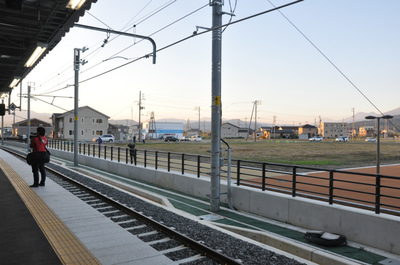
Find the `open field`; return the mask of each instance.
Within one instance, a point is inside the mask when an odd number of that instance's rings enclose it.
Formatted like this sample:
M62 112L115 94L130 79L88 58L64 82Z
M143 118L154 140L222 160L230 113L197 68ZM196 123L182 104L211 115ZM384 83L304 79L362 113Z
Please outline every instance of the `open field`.
M232 150L232 158L235 159L288 164L312 166L320 166L326 168L345 168L372 165L376 164L377 143L360 141L348 142L341 142L327 141L319 142L276 140L278 141L258 140L257 142L240 140L229 140L228 142ZM178 153L197 154L210 156L211 142L206 140L200 143L192 142L176 142L166 143L159 141L148 141L144 144L140 143L137 144L137 149L146 150L154 150ZM382 165L400 163L400 141L381 140L381 145L380 160ZM222 143L221 147L226 150L226 145Z

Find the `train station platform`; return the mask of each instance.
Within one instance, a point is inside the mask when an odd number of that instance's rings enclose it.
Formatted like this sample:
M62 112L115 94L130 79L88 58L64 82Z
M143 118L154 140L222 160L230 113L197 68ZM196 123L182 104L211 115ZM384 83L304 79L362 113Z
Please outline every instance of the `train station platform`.
M48 179L45 187L31 188L29 186L33 180L30 165L0 149L0 194L7 194L7 200L1 201L0 210L5 213L16 212L8 215L10 220L0 222L0 244L3 250L0 255L0 260L10 260L10 264L115 264L119 263L136 264L175 264L164 256L160 256L155 250L139 247L140 242L135 242L134 237L125 238L126 232L113 222L104 220L98 212L66 191L57 184ZM53 157L55 162L77 172L91 176L105 182L113 183L130 192L151 197L156 195L167 201L173 211L205 221L209 221L213 226L245 236L253 240L266 241L273 247L300 257L318 264L400 264L400 258L396 255L350 243L346 246L330 248L309 244L303 238L304 231L300 229L289 225L231 210L227 205L223 205L218 213L213 213L209 211L210 206L208 201L131 180L90 167L80 165L76 168L71 161ZM21 218L28 220L29 214L32 222L25 226L30 228L35 226L37 234L24 233L19 226ZM40 223L40 216L55 214L53 221ZM30 204L38 200L42 200L44 205L40 206L40 210L31 209ZM29 248L35 240L43 240L39 253L35 247ZM29 263L17 260L23 258L25 252L32 257ZM55 262L43 263L41 260L43 256L53 258ZM18 216L14 204L19 198L20 204L18 208L22 216ZM51 237L60 237L57 244L51 241ZM132 246L140 249L139 253L132 253ZM97 222L96 225L87 226L88 220ZM25 242L27 237L32 234L31 242ZM62 231L66 231L66 235L59 235ZM60 226L53 228L53 223ZM22 243L18 238L24 238Z
M175 263L136 237L132 236L116 223L107 218L96 210L67 191L50 179L46 179L46 186L33 188L29 187L33 180L31 167L21 160L16 158L0 149L0 191L1 197L0 210L2 214L0 221L0 264L9 265L13 264L17 265L26 264L32 265L55 264L80 264L84 265L95 264L171 264Z

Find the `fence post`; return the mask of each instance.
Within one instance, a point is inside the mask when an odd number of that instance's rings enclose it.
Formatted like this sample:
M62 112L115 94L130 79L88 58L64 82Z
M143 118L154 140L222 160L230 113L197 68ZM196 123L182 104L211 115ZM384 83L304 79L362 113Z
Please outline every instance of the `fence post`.
M158 169L158 151L156 151L155 154L155 169Z
M265 173L266 165L267 164L263 163L262 168L262 191L265 191L265 185L266 183L265 178L266 174Z
M148 166L147 165L147 150L144 150L144 167Z
M83 148L84 151L83 152L84 155L86 155L86 143L84 143Z
M169 173L170 171L170 152L168 152L167 165L167 169Z
M104 159L106 159L106 153L107 155L106 149L107 151L107 146L104 146Z
M380 202L381 180L381 176L382 175L378 174L376 176L376 183L375 200L375 213L378 214L380 213Z
M241 164L239 159L238 161L237 159L237 186L240 186L240 166L241 168L240 164Z
M329 204L332 205L333 203L333 199L334 183L334 173L331 169L329 175Z
M201 159L200 155L198 155L197 160L197 177L200 178L201 169L200 165L201 161L200 157Z
M181 173L183 176L184 172L184 155L182 152L181 159Z
M134 149L134 164L136 167L137 163L137 149Z
M111 146L111 161L113 161L113 146Z
M126 164L128 164L128 148L125 149L126 157Z
M292 197L296 197L296 185L297 183L296 184L297 179L296 181L297 175L297 167L295 166L293 167L292 178Z
M118 162L120 162L120 147L118 147Z

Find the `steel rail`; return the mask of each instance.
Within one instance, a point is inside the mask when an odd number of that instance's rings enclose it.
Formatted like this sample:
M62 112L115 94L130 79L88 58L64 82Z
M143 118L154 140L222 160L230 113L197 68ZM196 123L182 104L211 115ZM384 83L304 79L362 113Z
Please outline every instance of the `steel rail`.
M88 186L81 183L45 165L46 170L62 178L84 190L89 193L94 195L104 201L118 209L124 212L132 217L136 218L152 227L156 230L160 231L171 238L181 242L187 247L194 249L204 256L214 260L222 264L231 264L236 265L242 264L235 260L192 239L154 220L150 217L148 217L126 206L111 198L110 198ZM1 148L1 149L21 158L25 160L25 156L21 155L21 154L5 148Z

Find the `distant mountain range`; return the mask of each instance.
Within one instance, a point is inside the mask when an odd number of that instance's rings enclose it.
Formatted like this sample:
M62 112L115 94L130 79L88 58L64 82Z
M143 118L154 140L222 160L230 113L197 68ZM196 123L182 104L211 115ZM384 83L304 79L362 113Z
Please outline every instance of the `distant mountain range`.
M366 116L370 115L378 117L382 115L380 113L372 112L367 113L363 112L359 112L354 115L355 128L362 126L375 124L373 120L365 120ZM190 120L188 124L188 119L159 119L155 122L181 122L184 126L184 130L188 129L198 129L199 125L197 120ZM396 116L390 120L397 128L400 128L400 107L393 110L384 113L384 115L391 115ZM37 113L31 110L31 118L36 118L41 120L45 122L51 123L51 119L52 113ZM244 121L237 119L227 119L222 122L228 122L234 125L241 127L249 127L249 121ZM200 123L201 131L207 131L211 130L211 118L202 118ZM109 120L109 123L113 124L126 125L128 126L133 124L137 124L137 121L133 121L128 119L122 120ZM15 113L15 122L27 119L27 111L18 111L18 109ZM353 118L352 116L341 120L324 119L322 116L322 122L338 122L353 123ZM14 121L14 116L6 114L4 117L4 127L11 126ZM257 127L269 127L273 125L269 123L262 123L258 122ZM254 127L254 121L252 121L251 127ZM315 124L309 123L313 126Z

